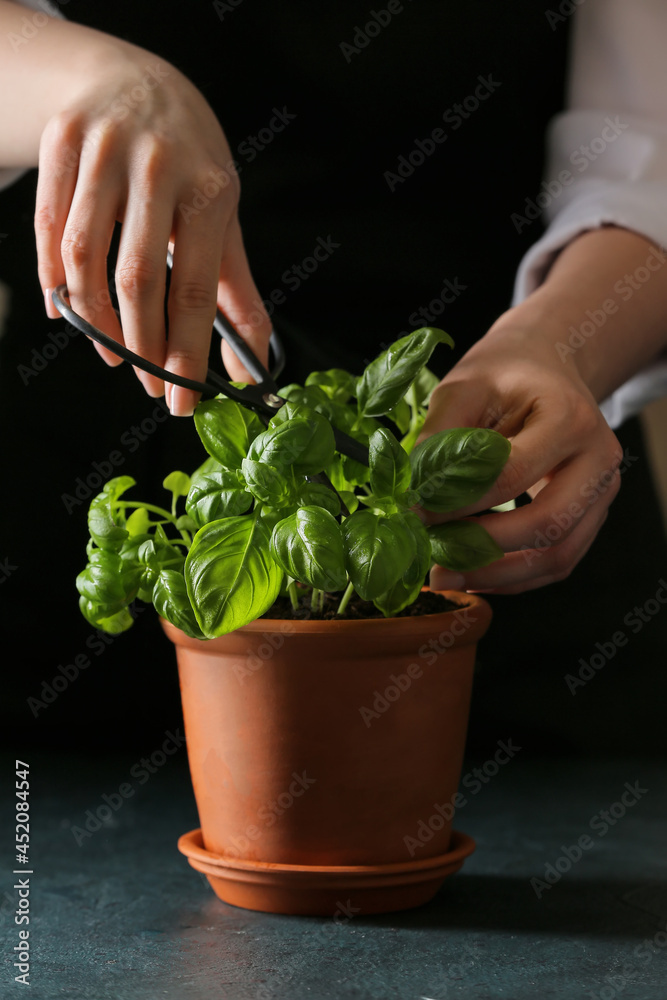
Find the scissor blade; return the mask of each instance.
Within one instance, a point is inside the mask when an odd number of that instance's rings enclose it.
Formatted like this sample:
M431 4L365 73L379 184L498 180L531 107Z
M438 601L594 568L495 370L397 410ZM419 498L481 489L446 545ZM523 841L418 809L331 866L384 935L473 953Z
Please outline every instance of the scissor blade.
M366 466L369 466L369 453L367 448L355 439L340 430L334 425L332 425L336 446L336 450L340 453L357 461Z

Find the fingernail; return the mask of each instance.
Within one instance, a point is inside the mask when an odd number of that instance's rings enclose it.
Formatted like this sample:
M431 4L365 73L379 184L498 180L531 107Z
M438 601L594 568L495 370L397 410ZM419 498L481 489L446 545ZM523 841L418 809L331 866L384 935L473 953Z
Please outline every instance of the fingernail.
M59 319L60 314L52 300L52 296L53 288L48 288L44 290L45 307L48 319Z
M461 590L465 589L465 580L464 576L447 570L436 567L431 571L430 582L431 589L436 590Z
M139 369L134 368L145 390L150 397L155 398L162 397L165 393L164 383L156 377L144 372Z
M192 416L194 409L194 404L192 398L192 392L184 387L175 385L172 389L169 407L172 415L176 416L185 417Z

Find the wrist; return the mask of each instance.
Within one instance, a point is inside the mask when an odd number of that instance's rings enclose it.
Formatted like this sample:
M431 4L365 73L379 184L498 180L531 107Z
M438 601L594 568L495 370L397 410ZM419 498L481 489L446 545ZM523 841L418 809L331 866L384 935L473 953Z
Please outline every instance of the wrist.
M582 383L590 389L592 378L585 364L585 353L576 348L581 342L574 337L576 330L566 303L557 301L542 287L522 303L509 309L499 317L479 343L495 349L506 356L513 356L533 361Z

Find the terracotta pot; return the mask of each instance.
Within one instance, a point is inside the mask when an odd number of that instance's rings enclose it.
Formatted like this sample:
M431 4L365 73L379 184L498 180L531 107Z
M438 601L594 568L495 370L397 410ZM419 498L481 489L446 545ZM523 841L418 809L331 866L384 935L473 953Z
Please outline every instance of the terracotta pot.
M165 621L164 632L176 644L189 763L201 826L180 839L179 847L197 869L205 873L221 900L251 909L282 913L331 914L346 900L360 912L379 912L418 906L433 897L446 875L458 869L475 846L469 838L452 832L451 819L463 761L476 646L491 620L488 602L475 595L445 591L447 597L466 607L441 614L360 621L284 621L261 619L217 640L193 640Z

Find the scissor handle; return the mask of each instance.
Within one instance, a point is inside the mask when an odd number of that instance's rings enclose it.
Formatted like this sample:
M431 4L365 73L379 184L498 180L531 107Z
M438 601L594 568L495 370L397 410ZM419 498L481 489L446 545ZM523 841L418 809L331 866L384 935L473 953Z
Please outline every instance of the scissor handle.
M246 343L219 309L214 324L216 330L232 348L257 383L240 389L233 385L225 378L209 368L207 372L207 382L202 382L175 374L142 357L100 330L74 311L70 303L66 285L62 284L52 291L52 301L62 316L78 330L138 368L166 381L214 397L221 393L258 413L265 418L273 416L286 400L279 396L274 378L280 374L284 365L284 354L280 340L273 330L270 343L275 357L274 367L271 374L264 368ZM333 426L337 450L368 466L368 449L349 435Z
M215 396L221 393L266 415L272 415L283 402L277 395L277 388L273 374L268 372L224 315L218 310L214 323L215 329L229 344L258 384L239 389L218 373L209 368L207 372L207 381L203 382L173 373L131 351L75 312L70 303L67 288L63 283L52 291L52 301L63 317L77 329L131 364L161 379L208 396ZM274 371L276 378L284 366L284 351L276 333L272 331L270 343L275 356Z

